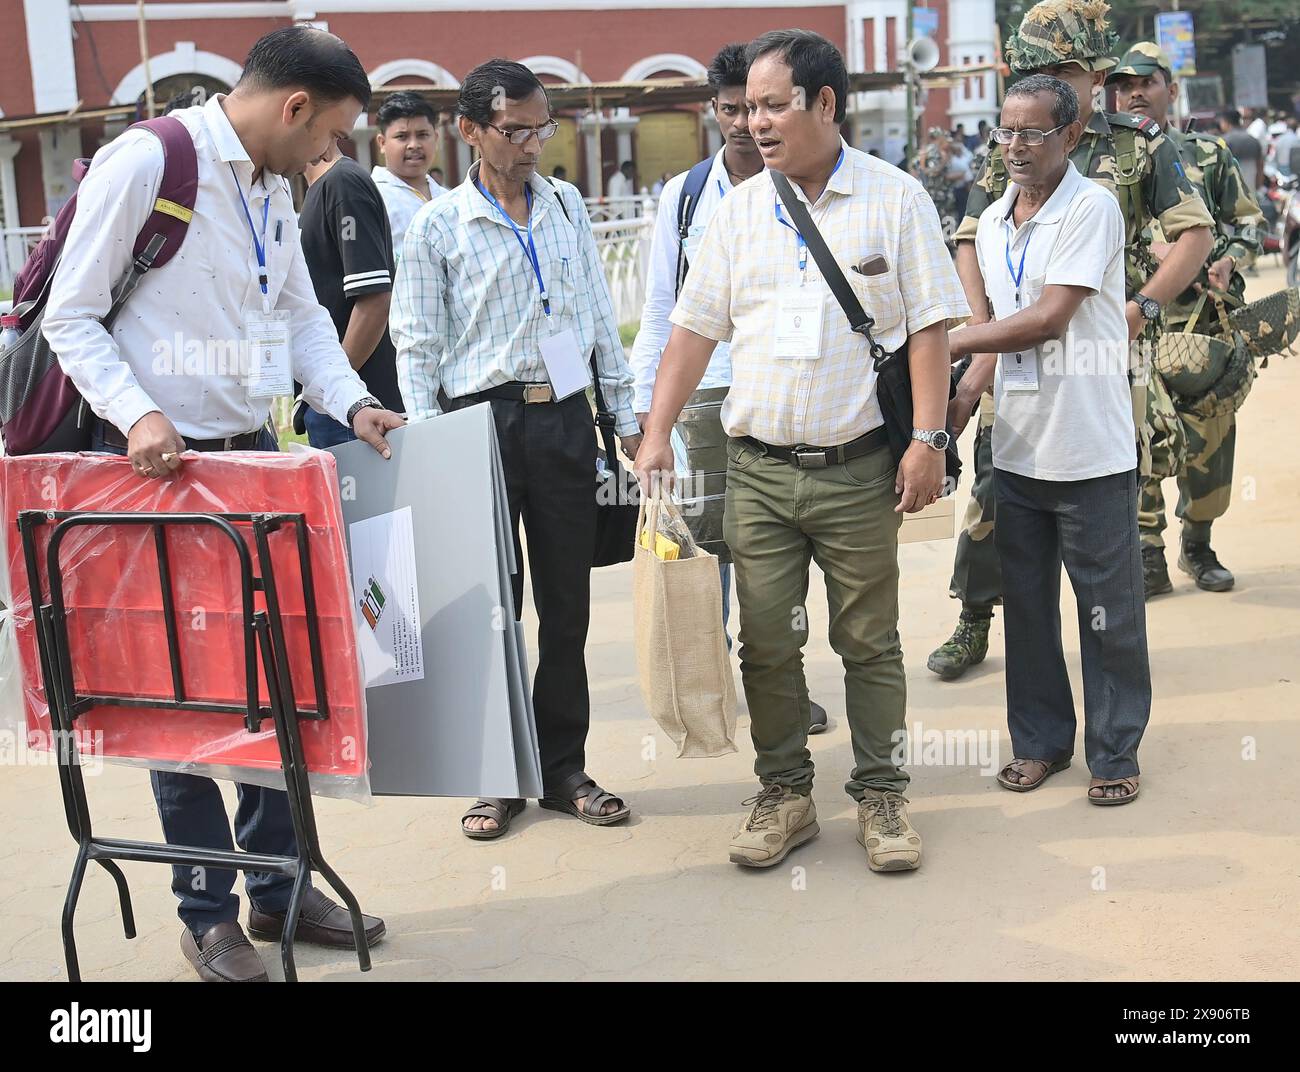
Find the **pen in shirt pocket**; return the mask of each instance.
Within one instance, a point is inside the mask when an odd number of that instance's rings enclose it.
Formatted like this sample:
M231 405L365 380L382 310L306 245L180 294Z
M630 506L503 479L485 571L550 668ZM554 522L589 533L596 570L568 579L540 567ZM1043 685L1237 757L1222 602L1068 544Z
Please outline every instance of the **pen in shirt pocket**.
M275 241L277 245L281 245L283 220L278 218L276 222L275 235Z

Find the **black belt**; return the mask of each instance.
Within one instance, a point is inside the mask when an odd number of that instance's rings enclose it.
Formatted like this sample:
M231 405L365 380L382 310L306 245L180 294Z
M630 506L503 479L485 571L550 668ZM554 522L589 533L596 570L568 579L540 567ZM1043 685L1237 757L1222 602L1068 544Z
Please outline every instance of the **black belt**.
M465 401L500 400L522 402L528 404L557 402L550 383L534 383L512 382L463 396L459 396L456 401Z
M883 425L860 437L840 446L826 448L802 445L791 448L767 444L750 436L737 437L742 441L757 448L770 457L792 464L799 468L825 468L833 464L841 464L867 454L888 444L888 433Z
M237 434L229 437L210 439L198 439L182 436L186 449L202 452L239 451L256 449L264 428L260 428L255 431ZM100 430L105 444L120 449L128 449L128 440L116 426L108 422L100 421Z

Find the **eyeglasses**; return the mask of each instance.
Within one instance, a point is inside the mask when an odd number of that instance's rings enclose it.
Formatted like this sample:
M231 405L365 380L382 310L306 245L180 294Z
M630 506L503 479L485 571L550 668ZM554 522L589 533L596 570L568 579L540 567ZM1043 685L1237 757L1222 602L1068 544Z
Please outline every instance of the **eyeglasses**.
M507 131L491 123L483 124L506 136L512 145L523 146L533 135L537 136L539 143L544 143L556 134L558 130L558 122L551 120L540 127L526 127Z
M1017 130L1001 127L991 130L992 139L998 144L1007 145L1018 135L1027 146L1041 145L1047 136L1065 128L1069 124L1062 124L1050 130L1045 131L1034 128L1028 128Z

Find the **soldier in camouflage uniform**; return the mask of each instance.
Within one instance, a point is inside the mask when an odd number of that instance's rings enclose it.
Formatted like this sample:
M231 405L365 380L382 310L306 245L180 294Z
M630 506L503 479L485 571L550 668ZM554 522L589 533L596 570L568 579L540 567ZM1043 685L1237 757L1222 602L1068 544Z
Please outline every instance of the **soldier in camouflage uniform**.
M1160 306L1190 285L1210 249L1211 217L1184 173L1176 148L1153 121L1140 116L1094 111L1091 97L1116 61L1109 56L1118 40L1105 19L1110 7L1102 0L1043 0L1026 13L1018 30L1007 37L1007 60L1016 74L1047 73L1068 82L1077 93L1084 132L1071 158L1079 172L1115 192L1123 211L1128 244L1126 272L1130 298L1152 299ZM961 431L978 403L980 411L975 449L975 476L964 531L959 534L950 594L963 602L958 625L952 636L929 656L928 668L946 680L954 679L985 658L993 606L1001 601L1001 578L993 537L995 518L991 456L992 405L981 400L994 375L996 355L977 355L959 383L949 413L955 433ZM973 310L986 310L987 301L973 245L978 219L985 208L1005 192L1008 181L1002 146L994 144L973 184L964 217L956 233L958 270ZM1126 308L1132 337L1155 342L1157 322L1143 317L1140 304L1132 299ZM1162 264L1150 252L1149 226L1158 220L1172 248ZM1145 386L1140 380L1135 393L1136 422L1144 428ZM1149 469L1148 432L1143 431L1142 471Z
M1183 133L1166 123L1179 89L1172 79L1169 60L1153 42L1138 42L1106 79L1117 86L1117 106L1123 111L1144 115L1159 124L1178 149L1185 171L1215 219L1214 246L1195 283L1164 308L1167 330L1180 331L1196 318L1190 329L1205 336L1221 333L1214 305L1206 302L1203 288L1209 284L1243 302L1245 283L1239 270L1249 267L1261 251L1265 220L1230 150L1221 138L1209 133ZM1172 473L1156 469L1143 485L1139 503L1139 525L1143 549L1144 580L1147 598L1171 590L1162 535L1166 522L1160 477L1172 475L1178 478L1179 499L1175 514L1182 520L1181 549L1178 564L1203 590L1224 591L1233 587L1234 575L1220 564L1209 543L1212 522L1223 515L1230 501L1235 439L1235 411L1207 417L1173 396L1186 440L1185 461Z
M948 178L949 158L945 143L948 137L942 128L934 127L928 133L929 140L920 152L918 164L919 177L926 191L931 197L943 225L945 238L950 240L956 225L956 200L954 188Z

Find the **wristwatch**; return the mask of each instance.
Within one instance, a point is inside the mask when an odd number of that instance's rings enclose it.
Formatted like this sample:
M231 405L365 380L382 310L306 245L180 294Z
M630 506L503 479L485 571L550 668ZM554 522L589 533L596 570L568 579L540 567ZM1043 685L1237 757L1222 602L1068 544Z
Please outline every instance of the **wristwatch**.
M924 430L914 429L911 438L927 444L933 449L941 452L946 450L951 438L947 430Z
M1138 292L1129 300L1137 305L1143 318L1148 321L1158 321L1161 313L1161 308L1158 302Z
M372 396L366 396L355 403L350 407L347 413L347 426L351 427L356 416L362 409L371 407L382 409L383 405L380 401Z

